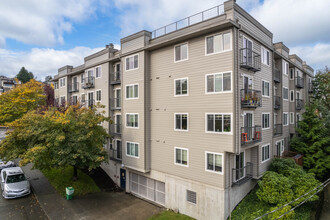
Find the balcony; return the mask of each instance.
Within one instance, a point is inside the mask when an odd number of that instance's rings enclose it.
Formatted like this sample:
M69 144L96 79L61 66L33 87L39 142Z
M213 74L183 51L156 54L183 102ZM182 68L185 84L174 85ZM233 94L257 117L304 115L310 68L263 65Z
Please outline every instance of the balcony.
M296 110L301 110L302 109L304 104L302 99L296 99Z
M241 130L241 145L250 145L261 141L262 139L261 126L255 126L251 127L242 127Z
M279 69L275 68L274 73L274 82L276 83L280 83L281 81L281 71Z
M241 89L241 107L244 108L254 108L261 107L261 91L255 90L245 89Z
M249 162L247 162L245 166L241 168L237 169L233 168L232 170L232 174L233 184L238 185L240 185L246 182L251 179L252 179L253 175L253 163Z
M111 85L120 84L121 82L121 73L120 71L116 71L116 72L110 74L110 83Z
M296 78L296 87L299 88L304 88L304 78L303 78L299 76L297 77Z
M311 82L309 82L308 87L308 91L309 93L313 93L313 83Z
M119 98L113 98L115 99L111 99L110 102L110 110L120 110L121 108L121 99Z
M76 82L69 85L69 91L70 93L74 92L78 92L79 90L79 84L80 83Z
M121 136L121 124L111 124L110 127L110 134L118 136Z
M256 72L261 70L261 59L260 54L259 54L255 52L250 49L246 48L242 48L240 51L240 65L241 67L251 71Z
M122 153L121 146L118 147L117 145L118 149L110 149L109 152L109 156L110 160L112 160L120 162L122 159Z
M283 131L282 133L283 128L282 124L274 124L274 128L273 133L274 131L274 136L278 136L282 135Z
M275 110L279 110L281 107L281 97L279 96L274 96L274 108Z
M94 88L95 84L94 81L94 77L92 76L88 77L87 77L83 79L82 88L85 89Z

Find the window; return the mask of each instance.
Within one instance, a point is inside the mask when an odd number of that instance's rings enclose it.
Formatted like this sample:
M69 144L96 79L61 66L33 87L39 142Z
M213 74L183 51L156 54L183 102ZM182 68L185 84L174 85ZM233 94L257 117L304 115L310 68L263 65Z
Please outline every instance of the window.
M102 70L100 65L98 68L97 66L95 70L96 74L96 78L98 78L102 77Z
M283 100L289 101L288 100L288 94L289 96L288 92L289 94L288 88L284 87L283 88Z
M96 93L96 101L101 101L101 90L97 90Z
M58 89L59 87L58 82L54 82L54 89Z
M206 113L206 132L210 132L210 133L214 132L219 133L231 133L231 114L225 114L217 113L213 114L208 113L207 115Z
M188 114L186 113L184 114L175 114L175 126L174 130L179 130L188 131Z
M290 90L290 102L294 102L294 90Z
M85 82L84 81L84 74L82 74L81 77L81 83Z
M138 125L138 121L139 115L136 113L127 113L126 116L126 127L136 128L140 127Z
M175 147L175 164L186 166L188 166L188 149L184 148L179 148Z
M59 80L60 84L60 88L65 86L65 78L62 78Z
M283 125L286 126L288 125L288 114L289 113L285 112L283 114Z
M126 99L137 99L139 96L139 85L137 84L133 84L135 85L127 85L126 88Z
M206 75L206 93L210 94L215 93L227 92L231 92L231 72L227 73L222 73L210 74Z
M176 79L174 82L175 82L175 96L181 96L188 95L188 78L184 78L180 79Z
M269 82L265 81L262 81L262 96L267 97L269 97Z
M294 80L294 69L292 67L290 70L290 80Z
M266 144L268 145L263 145L262 148L262 162L264 162L270 159L270 151L269 147L270 149L270 144Z
M283 74L288 75L289 71L289 66L288 62L287 62L283 60Z
M137 53L136 55L134 55L127 57L126 57L125 61L126 59L126 71L136 69L138 68L138 61L139 57Z
M188 60L188 43L186 43L181 45L175 46L175 62L181 61Z
M294 112L290 112L290 124L294 124Z
M223 174L223 154L218 153L206 152L206 171L217 172L215 173Z
M85 94L81 94L81 102L85 102Z
M261 61L263 64L270 65L270 54L269 50L265 49L267 48L261 47Z
M77 96L72 96L72 104L75 105L77 104Z
M223 52L231 50L231 33L227 33L225 34L220 34L212 36L207 37L206 40L206 54L213 54L221 52Z
M186 191L187 195L186 198L188 202L195 204L197 203L197 199L196 192L195 192L188 190Z
M126 152L127 156L137 157L138 159L139 155L139 145L138 143L130 142L126 142L126 146L127 146Z
M270 113L262 113L262 129L266 129L270 128Z

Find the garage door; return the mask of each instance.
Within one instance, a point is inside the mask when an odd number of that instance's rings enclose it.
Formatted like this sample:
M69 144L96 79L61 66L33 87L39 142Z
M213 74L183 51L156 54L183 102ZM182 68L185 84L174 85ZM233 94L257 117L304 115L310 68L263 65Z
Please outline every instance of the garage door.
M165 205L165 183L145 177L134 173L130 173L130 189L131 193L135 194L162 205Z

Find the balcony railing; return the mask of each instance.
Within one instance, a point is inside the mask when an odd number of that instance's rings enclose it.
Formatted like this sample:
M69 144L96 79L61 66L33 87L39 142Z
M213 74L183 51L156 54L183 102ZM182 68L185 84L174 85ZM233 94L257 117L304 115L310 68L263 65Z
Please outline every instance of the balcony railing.
M274 96L274 108L275 110L279 110L281 107L281 101L282 101L280 96Z
M244 108L254 108L261 107L262 103L261 95L261 91L248 89L241 89L241 107Z
M232 171L233 184L238 185L240 185L246 182L251 179L252 179L253 175L253 163L247 161L246 166L243 167L238 169L233 168Z
M121 146L118 147L117 145L117 149L110 149L109 152L109 156L110 160L119 161L123 160L122 159L122 153Z
M251 71L256 72L261 70L261 59L260 54L257 53L248 48L242 48L240 51L240 65L241 67Z
M162 36L181 29L207 20L221 15L224 14L224 5L222 4L223 5L216 6L212 8L196 14L173 23L152 31L152 39Z
M115 71L117 72L111 73L110 78L111 76L110 80L110 84L114 85L115 84L120 84L121 82L121 72L119 71Z
M308 87L308 92L311 93L313 92L313 83L311 82L309 82Z
M78 92L79 90L79 84L80 83L76 82L69 85L69 92Z
M114 98L110 100L110 109L113 110L120 110L121 108L121 99L119 98Z
M274 82L279 83L281 82L281 71L279 69L275 68L274 73Z
M110 127L110 132L112 135L116 135L120 136L121 134L121 124L111 124Z
M302 99L296 99L296 110L301 110L302 109L304 104Z
M92 76L88 77L87 77L83 79L82 87L83 89L94 88L95 84L94 86L94 77Z
M260 142L262 139L261 126L255 126L251 127L242 127L241 130L241 145L248 145L253 144L257 142Z
M81 100L80 104L82 108L83 107L87 107L86 108L88 107L93 108L95 105L95 100L94 99L91 99L87 100Z
M296 87L299 88L304 88L304 78L303 78L299 76L297 76L296 79Z
M283 127L282 124L274 124L274 131L273 129L274 133L274 136L277 136L282 135L283 131L282 132Z

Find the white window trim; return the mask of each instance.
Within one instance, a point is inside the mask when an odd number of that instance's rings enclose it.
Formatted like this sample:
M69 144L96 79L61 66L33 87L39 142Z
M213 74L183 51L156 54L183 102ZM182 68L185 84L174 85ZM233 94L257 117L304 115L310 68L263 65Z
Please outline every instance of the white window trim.
M66 82L67 84L66 79L66 77L63 77L59 79L59 88L67 87L66 86ZM64 85L61 86L61 81L63 80L64 81ZM63 83L62 82L62 84L63 84Z
M89 68L91 69L87 69L85 73L85 76L88 77L88 72L91 71L92 71L92 75L90 76L94 77L94 68Z
M233 35L231 31L230 32L226 31L228 32L221 32L206 36L205 39L205 56L209 56L213 55L227 52L232 51L232 37ZM216 36L217 35L222 35L222 36L226 34L229 34L227 33L231 34L230 43L230 48L229 50L225 50L217 52L209 53L208 55L207 50L207 38Z
M231 135L233 134L233 113L213 113L207 112L209 113L205 113L205 133L212 134L216 134ZM217 114L226 115L230 115L230 119L231 123L230 130L231 128L230 132L215 132L207 131L207 115L209 115L210 114L214 115ZM224 123L221 124L224 126Z
M294 112L290 112L290 115L289 120L290 124L294 124L295 119L295 115Z
M174 164L179 166L188 167L189 167L189 149L187 148L178 147L174 147ZM187 165L182 164L178 163L176 163L176 149L186 150L187 152ZM182 154L181 155L182 157Z
M140 91L139 83L134 83L136 84L131 84L125 85L125 100L130 100L139 99ZM136 97L132 98L127 98L127 87L129 86L133 86L133 93L134 91L134 86L137 85L138 87L138 96L135 98ZM118 90L117 88L116 90Z
M283 96L283 100L285 101L289 101L289 97L290 99L289 95L290 95L288 87L284 87L283 85L282 90L283 95L282 93ZM287 89L288 91L288 99L285 99L284 96L283 89Z
M178 131L187 132L189 131L189 113L174 113L174 131ZM184 115L186 114L187 116L187 130L180 129L176 129L176 115Z
M267 130L271 128L271 121L270 112L262 112L262 117L261 118L262 122L261 120L261 126L262 130ZM269 117L269 127L265 128L262 127L263 123L263 117L264 113L266 116L268 113Z
M275 150L277 151L277 144L280 143L281 143L281 147L280 151L281 157L284 151L284 147L285 149L284 144L284 139L282 139L275 142L275 147L276 149Z
M95 101L97 102L101 102L102 100L102 90L100 89L96 90L95 91ZM97 92L100 91L101 91L101 99L99 100L97 100Z
M126 141L125 148L125 152L126 156L139 159L140 157L140 148L139 143L130 141ZM127 154L127 143L137 144L138 146L138 157L131 155Z
M102 78L102 65L98 65L100 66L96 66L95 69L95 79ZM96 77L96 69L99 68L100 68L100 76L98 77Z
M137 53L138 54L131 55L124 58L125 72L128 72L134 70L138 70L139 68L139 54ZM127 70L127 64L126 66L127 58L129 58L133 57L133 62L134 60L134 56L138 55L136 56L138 56L138 67L136 68L134 68Z
M261 47L260 51L262 55L261 56L261 63L265 65L266 66L270 67L271 59L271 55L269 50L262 46ZM269 56L269 58L268 61L269 59L269 64L263 63L262 60L263 52L262 54L262 49L263 49L268 52Z
M262 83L261 88L262 88L261 92L263 92L263 82L269 83L268 84L268 95L269 93L268 97L267 95L263 95L262 93L262 97L269 98L270 98L270 91L271 86L269 81L263 80L262 79L261 85Z
M289 93L289 100L290 102L294 102L295 100L295 95L294 90L290 90ZM293 100L291 100L292 95L291 97L292 92L293 94Z
M243 45L244 47L244 38L251 42L252 47L252 51L254 51L253 48L254 48L253 45L254 47L253 43L254 44L253 40L248 37L245 35L243 35L242 49L243 47L244 49Z
M216 152L205 151L205 171L208 172L216 174L223 175L224 173L224 154L222 153L214 153ZM211 170L208 170L207 167L207 155L208 153L216 155L221 155L222 157L222 171L220 172L215 171Z
M189 60L189 46L188 42L185 42L180 44L174 45L174 63L177 63ZM186 59L182 59L177 61L175 60L176 56L175 58L176 55L175 52L175 48L178 46L184 45L187 44L187 58Z
M266 144L262 145L261 150L261 163L264 163L270 160L271 158L271 146L269 142L268 144ZM263 160L262 154L264 146L265 147L266 147L269 146L269 150L268 151L269 155L268 156L269 158L265 160Z
M243 120L242 118L243 126L244 128L245 126L244 116L247 114L245 113L248 113L252 114L252 127L254 127L254 112L252 111L243 111L243 116L242 114Z
M289 124L289 116L288 112L283 112L283 126L288 126ZM287 124L284 124L284 115L287 115Z
M232 71L226 71L224 72L213 73L207 74L205 76L205 94L208 95L217 94L232 93L233 87L233 82ZM226 73L230 73L231 79L231 90L229 91L213 92L207 92L207 76L211 75L222 74L222 81L223 83L223 74L225 74ZM223 84L222 83L222 88L223 88ZM215 83L215 80L214 81Z
M174 97L176 97L189 96L189 78L187 77L182 78L174 79ZM182 81L180 80L184 80L185 78L187 81L187 94L180 95L176 95L176 81L178 80Z
M286 70L286 64L290 65L289 64L287 61L283 60L282 64L282 68L283 74L284 75L288 77L289 75L289 73L287 73L289 72L285 73L287 71L283 71ZM290 68L288 68L288 72L289 70L290 72Z
M139 125L140 125L139 121L140 121L139 113L126 113L125 116L125 127L128 128L135 129L139 129ZM133 115L131 114L138 115L138 127L133 127L127 126L127 115Z

